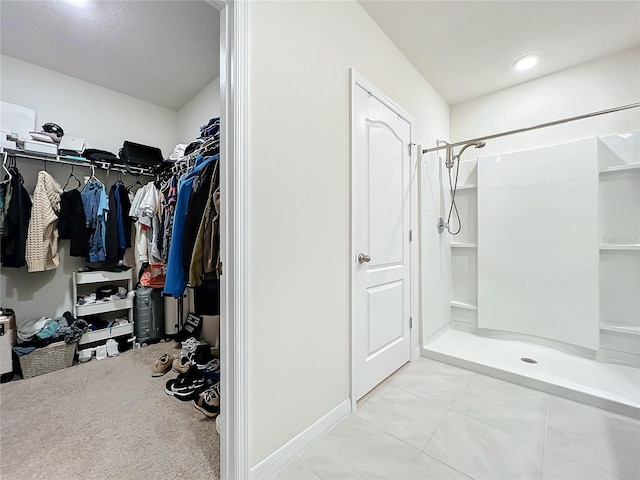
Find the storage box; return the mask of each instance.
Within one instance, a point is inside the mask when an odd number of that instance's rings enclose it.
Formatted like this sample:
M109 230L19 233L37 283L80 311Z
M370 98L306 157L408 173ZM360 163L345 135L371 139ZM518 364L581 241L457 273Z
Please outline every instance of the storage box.
M76 343L70 344L63 342L56 342L42 348L38 348L31 353L19 357L20 364L24 380L30 378L62 369L72 366L76 347Z
M15 331L15 321L13 315L0 315L0 374L10 373L13 369L12 356L12 348L14 343Z
M31 140L24 142L24 150L27 151L57 155L58 151L58 145L39 141Z

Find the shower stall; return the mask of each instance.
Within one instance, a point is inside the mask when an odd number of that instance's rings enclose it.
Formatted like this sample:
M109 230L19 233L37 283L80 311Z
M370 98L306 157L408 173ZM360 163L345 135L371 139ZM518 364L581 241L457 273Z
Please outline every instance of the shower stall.
M634 417L640 418L640 130L587 138L541 148L482 156L485 138L454 144L459 150L439 141L438 148L426 149L420 161L420 171L421 355Z

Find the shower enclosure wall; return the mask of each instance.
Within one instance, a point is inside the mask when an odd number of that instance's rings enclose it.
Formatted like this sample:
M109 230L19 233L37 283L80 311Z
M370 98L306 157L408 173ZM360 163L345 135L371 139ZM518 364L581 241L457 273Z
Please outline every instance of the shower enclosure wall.
M437 185L421 184L422 296L423 356L444 360L640 418L640 230L640 131L601 136L533 150L486 156L462 162L455 197L462 223L459 235L435 234L437 217L448 211L450 196L448 182ZM435 151L422 160L423 180L428 169L438 169L439 178L444 178L442 160ZM538 364L525 364L519 359L531 356ZM434 265L441 273L434 276Z

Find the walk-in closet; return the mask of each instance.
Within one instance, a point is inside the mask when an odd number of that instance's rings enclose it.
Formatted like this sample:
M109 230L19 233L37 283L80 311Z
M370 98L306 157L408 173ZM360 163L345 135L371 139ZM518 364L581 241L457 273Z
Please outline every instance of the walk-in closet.
M220 362L221 191L220 12L207 1L61 1L1 2L1 62L0 285L0 411L2 478L220 478Z

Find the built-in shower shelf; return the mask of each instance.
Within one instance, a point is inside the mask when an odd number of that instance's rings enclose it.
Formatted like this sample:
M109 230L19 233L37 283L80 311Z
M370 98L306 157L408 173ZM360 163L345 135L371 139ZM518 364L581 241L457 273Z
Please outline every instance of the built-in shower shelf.
M460 308L464 309L477 311L477 306L475 305L470 304L458 301L451 301L450 304L451 307Z
M607 173L625 171L632 170L636 170L640 171L640 164L625 164L627 165L623 165L613 166L600 171L600 173Z
M467 190L476 189L477 187L477 185L473 184L468 184L466 185L458 185L456 188L456 190Z
M477 244L475 243L453 243L453 242L449 245L453 248L477 248Z
M626 334L640 336L640 327L624 326L617 325L604 322L600 322L600 330L606 331Z
M600 250L612 250L633 251L640 251L640 244L601 244L600 246Z

